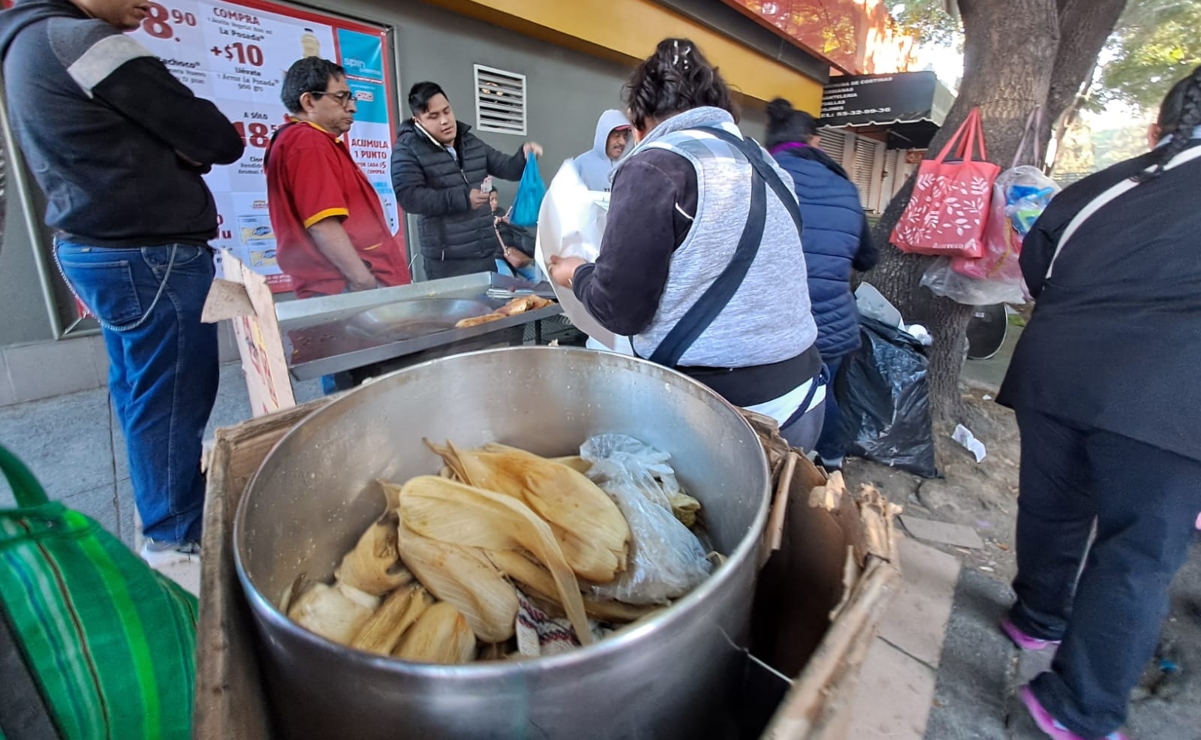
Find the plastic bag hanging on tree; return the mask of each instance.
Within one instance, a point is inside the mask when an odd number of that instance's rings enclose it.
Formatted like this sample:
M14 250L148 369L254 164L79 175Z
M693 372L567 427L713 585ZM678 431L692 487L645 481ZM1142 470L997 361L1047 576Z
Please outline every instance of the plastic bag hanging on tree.
M1000 171L1000 167L987 161L987 153L978 109L973 109L960 127L935 159L922 161L909 204L891 233L890 241L905 253L978 258L983 252L984 231L989 215L993 184ZM979 158L974 159L978 144Z
M512 225L520 227L533 227L537 225L541 204L546 192L546 187L539 173L536 154L530 153L527 159L525 168L519 184L510 218Z

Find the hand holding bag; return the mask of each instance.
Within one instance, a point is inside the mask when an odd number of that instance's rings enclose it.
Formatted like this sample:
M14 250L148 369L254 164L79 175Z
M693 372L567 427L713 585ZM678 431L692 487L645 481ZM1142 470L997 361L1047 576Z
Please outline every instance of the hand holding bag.
M537 223L542 201L546 192L546 187L539 173L536 156L531 153L527 159L525 169L517 191L510 219L511 224L518 227L535 227Z
M922 161L910 201L891 234L891 240L903 253L978 258L983 255L985 230L988 220L994 183L1001 169L987 160L983 130L978 109L974 109L935 159ZM978 145L980 159L974 159Z

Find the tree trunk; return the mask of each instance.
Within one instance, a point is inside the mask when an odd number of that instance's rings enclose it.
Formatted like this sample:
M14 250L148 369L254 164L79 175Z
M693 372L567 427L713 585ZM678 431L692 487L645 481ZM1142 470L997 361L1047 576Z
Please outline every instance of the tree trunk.
M992 0L959 0L965 35L964 77L958 97L943 126L931 144L926 158L934 158L973 107L980 107L990 160L1007 166L1013 158L1030 112L1046 101L1059 37L1056 0L1015 0L1003 3ZM914 182L912 177L884 213L873 235L882 250L881 264L866 277L901 311L907 321L925 324L934 339L929 376L933 415L938 428L953 424L960 418L962 403L959 390L959 378L965 356L965 332L972 308L938 297L919 287L922 275L933 258L905 255L888 242L891 231L908 203Z
M1042 141L1049 141L1052 128L1069 107L1075 104L1084 84L1092 79L1092 73L1098 57L1127 4L1127 0L1058 0L1058 24L1061 36L1057 51L1043 119Z

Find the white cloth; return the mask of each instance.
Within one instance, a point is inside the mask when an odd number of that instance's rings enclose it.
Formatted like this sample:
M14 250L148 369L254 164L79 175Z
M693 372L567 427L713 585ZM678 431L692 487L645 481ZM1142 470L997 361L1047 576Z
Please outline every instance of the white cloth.
M775 419L781 426L797 412L808 394L813 383L817 382L818 378L814 378L780 397L764 403L746 407L746 409ZM821 385L817 389L805 411L807 412L814 408L826 399L827 385Z
M611 187L611 176L618 162L609 158L607 151L608 137L614 129L630 126L629 120L620 111L611 109L604 112L599 118L595 133L593 149L578 156L573 160L581 179L590 191L609 191Z

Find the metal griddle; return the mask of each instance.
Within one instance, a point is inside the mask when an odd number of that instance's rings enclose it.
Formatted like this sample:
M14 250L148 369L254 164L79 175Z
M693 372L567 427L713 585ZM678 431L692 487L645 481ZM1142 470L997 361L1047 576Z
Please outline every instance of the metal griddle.
M292 376L301 381L373 365L420 352L471 340L476 347L487 335L561 314L559 304L461 330L453 327L460 320L490 313L518 295L531 293L553 299L553 292L547 283L536 284L490 272L389 288L279 303L276 311Z

